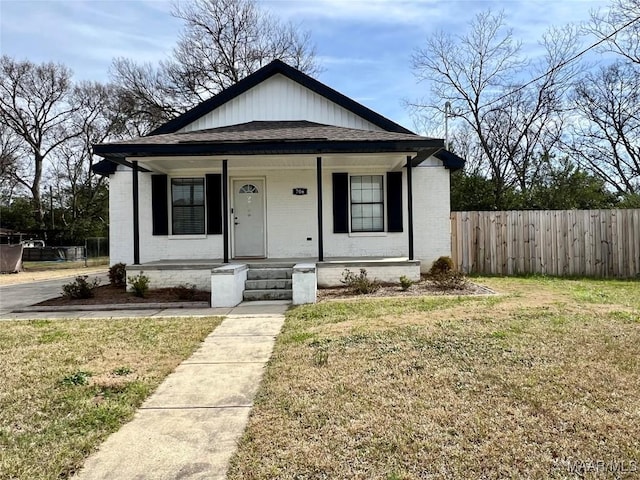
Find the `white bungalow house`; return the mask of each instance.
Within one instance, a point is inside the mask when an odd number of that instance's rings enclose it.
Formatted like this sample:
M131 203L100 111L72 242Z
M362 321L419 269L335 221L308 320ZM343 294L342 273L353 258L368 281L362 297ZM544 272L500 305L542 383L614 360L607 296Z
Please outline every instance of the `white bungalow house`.
M155 287L189 283L212 291L212 305L230 305L251 298L292 298L296 304L315 300L315 286L339 285L344 270L366 269L370 277L397 282L401 274L416 279L441 255L450 255L449 171L462 168L464 161L444 149L444 140L419 136L277 59L244 79L144 137L93 146L96 154L106 158L93 169L110 177L110 263L126 262L128 276L144 270Z

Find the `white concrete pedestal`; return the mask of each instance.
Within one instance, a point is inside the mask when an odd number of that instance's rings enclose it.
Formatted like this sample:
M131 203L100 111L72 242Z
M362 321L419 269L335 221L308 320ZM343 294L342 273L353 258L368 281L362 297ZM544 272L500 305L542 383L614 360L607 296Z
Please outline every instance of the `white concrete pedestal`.
M316 265L312 263L302 263L294 265L293 269L292 278L292 301L293 305L316 303L317 286L316 269Z
M243 294L247 277L248 267L246 264L230 264L216 268L211 271L211 307L233 307L241 303L243 299Z

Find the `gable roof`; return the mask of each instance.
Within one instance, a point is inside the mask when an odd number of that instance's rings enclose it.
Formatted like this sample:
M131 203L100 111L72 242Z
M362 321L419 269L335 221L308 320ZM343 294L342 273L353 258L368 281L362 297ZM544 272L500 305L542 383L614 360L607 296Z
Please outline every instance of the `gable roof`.
M280 74L361 117L386 131L407 134L414 134L411 131L342 94L296 69L279 60L275 60L214 96L174 119L153 130L149 135L152 136L170 133L174 133L224 104L239 96L274 75Z

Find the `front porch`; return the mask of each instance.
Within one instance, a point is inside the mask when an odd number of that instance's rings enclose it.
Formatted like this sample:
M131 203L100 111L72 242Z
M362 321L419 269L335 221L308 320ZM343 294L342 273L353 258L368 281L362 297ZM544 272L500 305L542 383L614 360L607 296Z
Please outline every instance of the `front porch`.
M317 258L234 259L225 264L224 259L186 259L162 260L127 266L127 276L134 276L142 272L149 277L152 288L172 287L183 284L194 284L199 290L212 291L212 306L234 306L242 300L249 270L290 270L281 280L288 281L288 285L277 285L277 289L290 290L293 303L314 303L316 288L340 286L343 273L346 269L356 273L365 268L370 278L385 283L398 283L401 276L405 276L413 280L420 280L420 260L411 260L406 257L332 257L319 262ZM282 299L281 295L267 298Z

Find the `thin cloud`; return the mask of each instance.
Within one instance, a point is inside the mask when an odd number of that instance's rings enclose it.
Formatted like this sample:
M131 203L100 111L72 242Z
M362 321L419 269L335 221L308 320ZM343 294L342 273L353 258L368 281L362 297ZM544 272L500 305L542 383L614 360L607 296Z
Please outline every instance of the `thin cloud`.
M336 65L376 65L382 63L377 59L368 58L348 57L342 57L327 55L317 55L318 62L326 67Z
M609 0L558 1L544 0L312 0L262 0L262 4L275 15L286 21L291 21L310 31L312 40L316 44L319 63L326 69L318 76L321 81L409 128L413 126L401 99L414 99L428 95L428 85L418 83L412 72L410 57L413 51L425 44L425 40L437 30L463 35L475 14L488 8L504 11L515 38L523 41L523 53L534 58L540 51L539 40L548 27L588 19L590 10L607 7ZM65 63L76 71L76 78L105 81L112 58L120 56L155 63L169 55L178 38L183 23L170 15L171 3L167 0L96 0L84 1L76 0L20 1L0 0L0 38L2 53L37 62L54 61Z
M267 8L280 16L295 21L301 18L316 18L351 20L365 21L372 24L398 24L413 25L429 19L433 20L440 20L447 10L446 3L438 0L354 0L349 1L339 0L318 0L303 2L291 0L268 0L263 3Z

